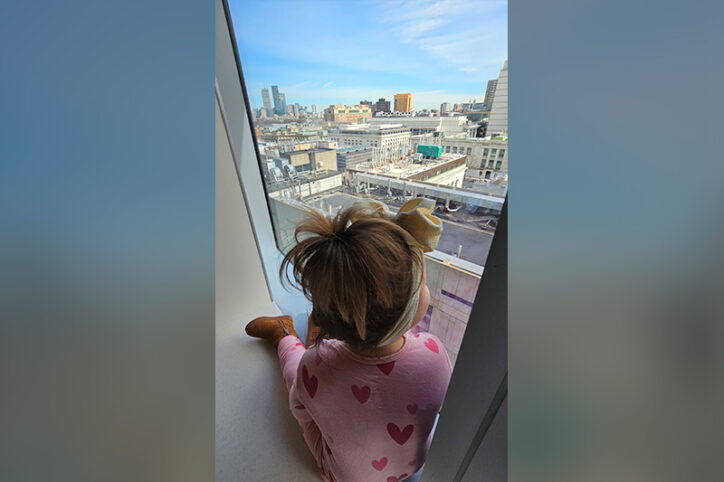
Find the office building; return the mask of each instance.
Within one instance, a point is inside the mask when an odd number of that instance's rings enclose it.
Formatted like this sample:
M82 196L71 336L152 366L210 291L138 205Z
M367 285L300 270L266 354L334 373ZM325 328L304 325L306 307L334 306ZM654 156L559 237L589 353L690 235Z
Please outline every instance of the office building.
M354 169L358 164L372 161L374 156L372 147L359 147L351 146L337 149L337 167L340 172L343 172L347 169Z
M367 125L361 126L350 126L345 128L341 128L338 133L332 132L329 133L329 140L337 141L340 148L352 146L367 146L375 148L390 149L396 149L402 146L408 147L410 139L410 129L404 127L398 124L392 125L371 126Z
M492 179L502 175L506 175L508 170L508 155L507 140L500 140L476 138L467 138L455 136L443 136L439 142L445 153L453 154L464 154L467 158L467 170L465 174L465 179L473 180ZM422 139L421 143L427 142ZM413 139L413 144L417 139Z
M286 104L285 97L283 93L279 92L278 86L272 84L272 95L274 107L274 113L278 115L284 115L286 112Z
M411 112L411 93L403 93L399 94L395 94L394 99L395 106L394 110L397 112L404 112L408 113Z
M489 136L494 136L498 134L507 134L508 130L508 61L506 60L497 80L496 87L492 103L486 134Z
M373 106L372 109L373 113L382 112L390 112L391 108L390 101L385 100L384 98L380 98Z
M488 81L484 100L485 110L488 111L491 109L493 99L495 94L497 83L497 79L493 79Z
M465 134L474 137L479 124L470 124L466 116L442 117L415 117L409 116L397 117L393 115L387 116L378 116L372 118L368 121L370 126L401 125L410 129L412 135L431 133L436 136L444 134Z
M466 103L461 104L461 108L462 112L480 112L484 110L484 102L476 102L474 99L472 102Z
M317 110L317 105L312 103L311 108L312 115L317 115L318 111Z
M442 115L444 115L453 111L453 104L451 103L446 103L448 102L441 104L440 113Z
M263 108L266 114L267 115L263 117L271 117L274 113L272 104L270 96L269 89L264 87L261 91L263 104Z
M289 104L291 105L287 105L286 112L288 114L294 117L295 118L299 118L299 109L297 104Z
M325 169L333 171L337 171L337 160L336 149L324 148L318 147L304 150L296 150L279 153L281 157L289 160L291 164L296 170L301 171L309 170L313 171Z
M345 106L337 104L338 105L330 105L324 112L324 119L328 121L339 122L362 123L372 117L372 112L370 106L364 105Z

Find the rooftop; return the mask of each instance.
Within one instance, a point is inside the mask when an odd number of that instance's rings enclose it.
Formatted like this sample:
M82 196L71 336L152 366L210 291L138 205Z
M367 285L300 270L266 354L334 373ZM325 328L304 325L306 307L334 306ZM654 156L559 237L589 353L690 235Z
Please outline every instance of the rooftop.
M416 175L443 165L452 161L465 158L466 156L458 154L451 154L447 153L436 159L425 160L421 163L414 163L412 157L408 157L400 161L392 163L382 163L375 166L368 162L358 164L355 168L355 170L386 176L398 178L410 178Z

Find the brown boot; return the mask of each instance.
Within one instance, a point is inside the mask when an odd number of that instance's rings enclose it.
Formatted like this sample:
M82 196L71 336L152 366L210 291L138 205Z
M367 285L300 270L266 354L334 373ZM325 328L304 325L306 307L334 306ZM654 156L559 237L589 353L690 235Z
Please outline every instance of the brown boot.
M288 335L292 335L297 336L293 326L293 321L291 317L287 315L272 317L258 317L247 324L245 330L249 336L260 338L271 341L276 349L279 340Z

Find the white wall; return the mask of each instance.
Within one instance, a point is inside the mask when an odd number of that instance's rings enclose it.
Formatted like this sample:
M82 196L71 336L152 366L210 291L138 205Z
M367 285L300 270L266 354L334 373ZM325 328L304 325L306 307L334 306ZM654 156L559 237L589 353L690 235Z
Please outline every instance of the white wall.
M216 127L216 265L216 325L237 321L241 323L246 314L255 313L269 305L272 301L267 286L263 268L255 240L225 129L217 102L215 107Z

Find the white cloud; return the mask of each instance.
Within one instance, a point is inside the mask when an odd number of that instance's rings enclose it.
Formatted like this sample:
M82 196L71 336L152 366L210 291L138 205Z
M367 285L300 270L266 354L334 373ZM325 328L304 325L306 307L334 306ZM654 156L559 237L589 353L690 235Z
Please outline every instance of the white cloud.
M482 71L490 72L493 66L500 68L507 57L507 16L504 12L508 2L497 0L480 1L454 0L421 1L417 0L382 0L377 3L381 10L386 10L387 14L382 18L381 23L396 25L395 31L402 42L414 45L440 63L441 68L452 68L468 74Z

